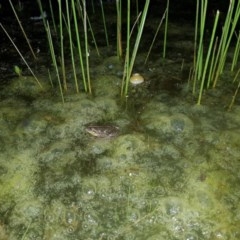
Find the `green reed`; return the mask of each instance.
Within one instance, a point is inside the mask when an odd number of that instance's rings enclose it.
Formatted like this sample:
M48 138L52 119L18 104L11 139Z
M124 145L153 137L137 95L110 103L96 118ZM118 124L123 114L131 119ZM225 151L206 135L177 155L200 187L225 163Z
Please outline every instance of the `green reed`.
M146 56L144 64L148 63L147 62L153 47L158 34L163 22L166 17L166 14L168 10L166 7L164 14L163 12L163 15L159 23L156 31L151 44L150 45L149 49L147 53L147 56ZM164 49L166 49L166 43L163 45L165 46ZM165 53L163 53L164 57L165 59ZM168 33L166 32L165 32L166 34ZM166 30L166 27L165 28ZM165 40L165 37L164 38Z
M87 16L86 4L85 0L80 1L78 0L65 1L66 7L66 15L64 16L62 5L62 1L58 0L59 29L57 32L57 42L59 39L59 44L53 43L52 35L49 25L48 27L44 18L43 20L45 28L47 33L47 37L52 58L52 62L56 71L58 68L56 52L60 52L60 66L62 74L62 80L61 82L59 72L57 72L57 79L61 87L60 91L62 96L64 88L65 92L68 88L66 73L66 56L69 55L71 59L71 64L75 88L76 92L79 93L79 86L77 72L76 62L75 60L78 55L82 76L82 80L83 86L85 91L91 93L90 71L89 66L89 57L88 34L88 24L90 27L90 22ZM79 26L82 22L83 30L83 35L80 35L79 30ZM40 11L43 12L42 7L41 0L37 0L40 8ZM83 47L81 44L81 37L84 41ZM73 45L76 38L76 46ZM94 36L93 31L91 36ZM67 41L70 43L67 45ZM85 54L85 60L83 57Z
M216 13L210 41L207 47L207 51L203 48L204 38L204 31L206 19L206 13L208 1L204 0L199 3L199 0L197 0L196 15L195 31L194 50L194 58L192 79L193 81L193 94L195 94L197 86L199 86L198 92L198 96L197 105L201 104L202 97L204 89L211 87L216 87L217 82L223 71L225 64L227 55L229 48L240 14L240 0L235 5L235 0L230 1L230 2L226 18L223 26L221 35L217 36L216 28L217 29L220 13L218 10ZM199 15L200 22L198 22L198 17ZM204 53L204 52L206 52L206 57Z
M236 99L238 92L240 88L240 78L239 81L234 93L234 94L230 103L228 107L228 111L230 111L232 108ZM240 67L236 74L233 81L234 83L238 77L240 73Z
M106 25L105 14L103 5L102 0L100 0L100 3L102 15L103 22L105 35L106 41L107 46L109 46L108 33Z
M53 9L52 2L53 1L49 0L49 5L50 9L51 17L53 24L54 32L56 36L57 34L57 29L55 17Z
M195 26L197 29L198 30L195 30L196 37L195 35L196 45L195 53L196 55L194 56L195 62L195 63L193 71L193 94L195 93L197 82L197 80L201 81L200 80L202 74L203 64L203 40L205 25L206 16L207 6L207 2L208 1L204 0L201 2L201 7L199 4L199 0L197 0L197 4L196 15L200 17L200 21L198 24L198 19L196 19L197 22ZM200 11L200 15L199 13ZM198 36L199 34L199 38Z
M206 78L207 70L208 70L211 72L212 69L211 68L209 69L209 63L210 57L212 53L213 45L215 37L216 30L218 22L219 16L219 12L218 10L215 18L214 25L211 37L210 44L209 43L206 59L203 68L203 70L201 74L201 78L200 85L199 94L197 104L200 105L203 92L204 85L206 82ZM211 67L211 64L210 66Z
M60 48L60 61L62 73L63 83L63 88L66 92L67 90L67 83L66 76L65 61L64 44L63 28L62 19L63 21L62 14L62 1L60 0L58 0L59 20L59 30Z
M16 12L11 0L9 0L9 2L14 13L16 19L18 23L23 34L26 41L33 56L36 61L37 58L34 52L30 42L23 27L19 18Z
M165 59L166 55L167 38L168 27L168 23L169 9L169 0L167 0L166 12L165 23L164 37L163 52L163 59Z
M84 0L82 0L83 10L83 18L84 34L85 51L85 62L86 66L87 80L88 85L87 83L88 88L87 90L90 94L92 93L91 86L90 74L89 63L89 59L90 53L88 43L88 36L87 31L88 33L87 22L87 16L86 5L86 1Z
M240 46L240 31L239 31L236 37L237 37L237 41L234 52L232 63L231 67L231 71L233 71L237 64L238 58L239 58Z
M96 51L98 56L100 56L100 54L97 43L95 37L91 24L90 20L89 19L88 14L86 15L87 19L87 23L89 28L89 30L91 34L92 40L94 44L95 48ZM79 18L81 18L83 22L83 13L82 7L79 1L80 0L77 0L76 7L78 11L79 14Z
M36 81L36 82L39 86L42 90L43 88L43 87L39 80L38 79L29 65L23 55L20 51L16 44L14 42L10 35L8 33L4 26L0 23L0 27L1 27L8 38L14 47L15 49L18 53L25 64L29 70L33 77Z
M151 0L146 0L143 11L141 17L139 26L136 38L134 44L133 50L131 54L131 59L130 56L130 42L131 38L130 27L130 19L131 15L130 6L130 0L128 0L127 5L127 27L126 46L127 44L126 50L126 54L124 66L124 72L123 76L121 92L121 96L127 96L128 93L129 83L136 57L143 31L150 1Z
M117 18L117 32L116 30L117 34L117 55L120 60L122 57L122 5L121 0L116 0L116 4Z
M237 1L237 3L235 6L235 0L231 0L229 4L229 8L227 14L226 19L223 26L222 35L220 40L219 49L217 56L219 56L218 61L216 64L216 70L214 74L214 77L212 86L215 87L219 78L222 73L224 68L227 55L231 41L239 19L240 13L240 1Z
M82 75L83 82L84 88L84 89L87 93L87 85L85 71L84 67L84 63L82 53L82 49L81 44L78 27L78 21L76 13L76 6L74 0L72 0L72 7L73 15L75 30L76 37L77 43L78 56L79 56L80 67Z
M69 31L68 33L70 46L70 50L71 60L72 64L73 74L75 85L76 92L79 93L78 79L77 78L76 72L75 57L73 49L73 41L72 36L71 23L70 18L69 7L68 0L66 0L66 7L67 23Z
M64 103L64 99L62 86L60 78L60 76L57 63L56 58L56 56L53 44L51 31L50 28L48 21L46 21L46 28L48 40L51 56L53 65L55 68L56 73L59 87L60 93L62 100L63 104Z

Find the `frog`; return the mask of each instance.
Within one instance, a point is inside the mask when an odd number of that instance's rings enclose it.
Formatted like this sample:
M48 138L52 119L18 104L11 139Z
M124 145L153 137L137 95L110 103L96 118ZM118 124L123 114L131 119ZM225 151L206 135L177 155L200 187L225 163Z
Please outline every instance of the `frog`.
M89 125L87 126L86 127L86 132L87 132L93 136L100 138L111 138L117 136L119 132L119 127L114 125Z

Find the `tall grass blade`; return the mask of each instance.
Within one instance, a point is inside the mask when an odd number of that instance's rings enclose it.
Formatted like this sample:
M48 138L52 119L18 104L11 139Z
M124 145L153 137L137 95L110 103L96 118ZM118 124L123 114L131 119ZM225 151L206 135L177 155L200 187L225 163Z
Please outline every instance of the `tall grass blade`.
M232 37L236 28L237 24L239 20L240 14L240 1L237 1L237 6L235 6L235 1L233 0L231 1L230 2L229 9L229 13L227 16L223 29L223 43L221 47L221 52L218 65L213 83L213 87L215 87L219 78L219 77L223 70L225 63L228 51ZM231 28L230 26L231 24Z
M60 56L61 62L61 66L63 81L63 88L66 92L67 90L67 83L66 78L65 61L64 44L63 28L62 19L63 21L62 8L62 1L60 0L58 0L59 20L60 41L60 45L61 57Z
M91 24L90 20L89 19L87 12L86 14L88 26L93 40L93 42L98 56L100 56L100 54L96 40ZM79 16L82 20L83 22L84 20L83 14L82 12L82 8L79 0L77 0L77 4L76 4L79 15Z
M231 103L229 105L228 110L229 112L232 108L236 99L238 92L240 88L240 78L237 86L237 87L233 96L232 99ZM235 82L238 77L238 76L240 72L240 67L239 70L238 70L236 75L235 75L233 83L234 82Z
M120 60L122 57L122 9L121 0L116 0L117 19L117 55Z
M66 7L67 21L69 32L68 31L70 45L71 59L72 63L73 73L75 84L76 92L79 93L78 79L77 78L76 71L75 60L72 41L72 36L71 23L70 18L69 5L68 0L66 0Z
M52 5L52 1L50 0L49 1L50 11L51 13L51 17L53 24L54 31L56 35L57 36L58 36L57 33L57 29L56 24L55 17Z
M125 88L124 95L126 96L128 92L128 89L130 77L132 73L133 66L135 62L136 57L139 46L139 45L143 31L144 26L149 5L150 1L151 0L146 0L144 7L143 13L141 17L141 21L139 27L137 35L133 49L132 56L131 54L131 59L129 59L129 52L128 54L128 58L126 58L126 65L125 63L126 70L126 74L123 84L125 84ZM127 42L131 41L130 40L130 38L129 31L127 36L128 40ZM128 42L128 46L127 51L129 51L129 45L131 45ZM128 31L130 29L130 25L129 24L129 28ZM129 2L129 6L130 8L130 3ZM129 15L130 13L130 9L129 10ZM131 17L129 16L128 16L129 18ZM130 24L130 19L129 22Z
M104 9L103 5L102 0L100 0L100 3L102 15L104 28L105 35L106 41L107 46L109 46L109 42L108 33L107 29L106 24L105 16Z
M62 100L63 104L64 102L64 98L63 93L62 86L59 73L58 67L56 59L56 57L55 53L52 39L51 32L48 21L46 23L46 27L48 39L49 43L50 51L52 59L53 65L54 65L57 77L59 88Z
M168 23L169 7L169 0L167 0L166 12L165 25L164 37L163 52L163 59L165 59L166 55L166 51L167 39Z
M84 87L84 89L87 93L87 83L86 79L84 66L82 54L82 49L80 39L78 27L78 22L76 12L76 8L75 8L76 6L74 2L74 0L72 0L73 19L74 19L75 32L77 41L77 47L79 58L80 66L82 74L83 83ZM79 5L79 2L78 3Z
M84 32L85 48L86 67L87 76L88 88L88 92L91 94L92 93L91 86L90 74L89 63L89 53L90 55L89 51L88 42L87 25L87 16L86 5L86 1L84 0L82 0L83 8L83 18Z
M33 56L36 61L37 58L33 50L29 40L23 27L20 20L19 19L19 18L16 12L11 0L9 0L9 2L16 18L19 25L26 41Z
M128 87L126 83L126 77L129 71L129 65L130 47L130 18L131 14L130 9L130 0L128 0L127 3L127 25L126 42L126 53L124 67L123 77L121 91L121 96L125 95L126 96L128 91Z
M36 76L27 62L18 48L8 33L2 24L0 22L0 25L3 30L11 42L18 53L25 64L34 78L41 89L43 89L43 86L42 85Z
M200 105L203 91L204 86L206 77L207 70L209 66L210 54L211 56L213 44L214 43L214 39L218 22L219 16L219 11L217 11L214 23L214 25L213 29L209 46L206 59L205 62L203 72L201 78L201 83L199 93L197 104Z
M161 25L162 27L163 20L164 20L166 15L167 9L164 11L164 13L160 21L154 36L151 44L147 53L147 54L144 64L146 64L150 54L152 50L152 48L155 42L157 36L159 32Z
M231 67L231 71L233 71L237 64L238 58L239 58L240 46L240 32L239 30L237 37L237 41L234 52L232 63Z

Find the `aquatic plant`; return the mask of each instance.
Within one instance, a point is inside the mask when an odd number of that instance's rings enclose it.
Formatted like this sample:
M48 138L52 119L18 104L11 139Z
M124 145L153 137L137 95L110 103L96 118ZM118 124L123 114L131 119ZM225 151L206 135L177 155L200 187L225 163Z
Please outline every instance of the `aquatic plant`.
M4 26L0 23L0 27L2 28L4 32L7 36L10 41L18 53L25 64L34 78L36 82L39 86L42 90L43 88L43 87L39 80L38 80L37 76L36 76L31 68L22 54L17 46L14 42L10 35L8 33Z
M222 29L221 35L219 37L216 30L219 23L220 10L219 12L217 9L216 13L212 31L211 38L209 44L207 48L207 56L204 55L205 50L203 46L204 46L204 40L207 6L209 1L205 0L201 1L197 0L196 7L195 34L194 45L194 57L193 68L191 76L192 81L193 85L193 92L194 96L198 90L198 97L197 104L200 106L204 89L210 87L215 88L220 77L224 69L229 48L240 14L240 2L235 3L235 0L230 1L228 10ZM236 60L238 55L239 49L238 42L235 49L234 58L232 69L236 64Z
M130 42L131 38L130 25L130 19L131 15L130 6L130 0L128 0L127 5L127 27L126 46L126 53L124 67L124 72L123 76L121 92L121 96L127 96L129 84L130 77L132 73L133 66L135 62L136 57L139 46L140 41L142 36L143 30L145 23L146 17L148 10L150 0L146 0L142 14L140 20L140 22L137 34L132 53L131 58L130 55Z
M105 35L106 41L107 46L109 46L108 33L106 25L105 14L103 5L102 0L100 0L100 3L102 15L104 28Z
M14 13L16 19L18 23L23 34L26 41L33 56L36 61L37 58L34 52L30 42L25 31L19 18L17 14L17 12L16 12L11 0L9 0L10 5ZM19 8L17 9L21 11L23 10L23 6L19 0L18 6Z
M119 61L122 57L122 7L121 0L116 0L116 4L117 18L117 39L116 37L117 41L117 55L119 59Z
M166 15L168 11L168 9L166 8L160 21L157 28L151 44L150 45L149 49L147 53L147 56L146 56L144 64L146 64L150 54L152 50L152 48L154 44L160 29L160 26L161 28L163 22L166 17ZM163 56L165 59L166 45L166 38L164 35L164 47ZM167 34L166 28L168 27L166 26L165 27L165 34ZM166 24L167 25L167 21Z
M90 76L89 57L88 34L88 25L90 26L89 20L87 16L86 5L86 1L82 0L82 2L78 1L66 1L66 16L64 15L61 1L58 1L58 9L59 27L59 31L56 31L55 26L54 28L57 34L57 39L61 42L58 44L53 44L52 32L45 18L43 18L43 22L47 33L47 37L52 58L52 62L57 74L58 84L61 84L60 91L63 96L63 88L66 92L68 88L66 73L65 61L66 57L66 52L70 52L71 61L71 65L73 70L74 83L76 92L79 93L79 87L77 74L76 69L76 60L75 62L76 54L73 48L77 48L78 58L79 56L80 67L82 75L82 79L83 87L85 91L91 93L91 83ZM84 34L83 33L84 47L81 46L79 31L79 22L82 22ZM62 75L62 81L60 78L56 56L56 52L60 52L60 63ZM37 0L41 13L43 13L42 5L41 0ZM74 41L76 37L77 46L74 46ZM66 43L67 39L69 42L69 47L68 49ZM54 25L56 25L55 21L53 18ZM82 58L85 54L85 60ZM72 22L72 17L73 19L73 25ZM54 17L52 12L52 17Z
M168 22L169 6L169 0L167 0L166 13L165 20L165 24L164 37L163 52L163 58L164 60L166 56L166 52L167 38L168 26Z

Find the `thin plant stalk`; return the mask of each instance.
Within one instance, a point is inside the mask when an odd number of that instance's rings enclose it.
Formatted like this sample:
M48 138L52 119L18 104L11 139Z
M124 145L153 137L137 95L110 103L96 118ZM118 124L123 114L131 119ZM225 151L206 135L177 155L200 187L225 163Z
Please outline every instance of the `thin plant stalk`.
M75 6L76 6L74 2L74 0L72 0L72 5L73 15L75 30L77 42L77 47L79 58L80 66L82 74L83 83L85 91L87 92L87 84L86 79L84 66L83 62L82 51L80 39L79 34L78 27L78 23L77 19Z
M88 25L92 38L96 51L98 56L100 56L100 54L97 43L95 37L91 24L90 20L89 19L88 15L86 12L87 21ZM79 15L82 19L82 21L84 21L82 12L82 8L79 0L77 0L77 6L76 4L79 14Z
M57 33L57 29L55 19L54 13L52 5L52 1L50 0L49 1L50 10L51 14L51 17L53 24L54 31L57 36L58 36Z
M103 5L102 0L100 0L100 3L102 15L103 22L105 35L106 41L107 46L109 46L108 31L107 30L105 16L104 9Z
M87 26L87 17L86 4L86 0L82 0L83 6L83 20L84 32L85 48L86 65L87 78L88 86L88 92L91 94L92 93L91 86L90 74L89 63L89 52L88 43Z
M197 0L196 5L196 10L195 27L194 44L194 50L193 63L193 67L191 75L193 78L193 84L192 93L195 94L196 88L196 77L194 74L195 74L196 69L197 55L197 49L198 31L199 11L199 0ZM195 76L194 78L193 76Z
M43 17L44 13L41 0L37 0L37 2L39 6L40 12ZM45 18L44 17L42 18L45 30L47 30L47 23Z
M233 58L231 69L231 71L233 71L237 64L238 59L240 50L240 30L237 37L237 42L235 48Z
M234 3L236 2L233 0L231 1L230 2L230 13L226 20L226 28L224 23L224 26L223 31L224 39L224 43L222 49L221 55L219 61L218 68L216 69L216 73L215 78L213 83L213 87L215 87L219 77L222 72L224 67L227 54L230 44L231 40L233 35L240 16L240 1L237 2L237 4L236 9ZM232 21L232 15L234 11L234 16ZM231 29L230 26L230 22L231 24ZM229 28L230 30L230 31L228 30Z
M52 88L54 87L51 75L50 70L48 67L48 74L50 83Z
M230 111L231 110L234 103L236 99L240 86L240 78L238 84L238 85L233 96L230 105L229 103L228 111ZM240 72L240 68L239 68L234 78L234 82L235 82Z
M25 240L25 238L32 223L32 220L28 225L25 232L24 233L21 239L21 240Z
M100 56L100 54L97 43L95 37L91 24L87 13L87 20L90 32L91 32L93 42L98 56Z
M120 60L122 57L122 11L121 0L116 0L117 19L117 55Z
M207 5L207 0L203 0L201 6L200 12L201 10L200 17L200 31L198 51L197 56L196 67L194 71L194 85L196 84L197 80L199 80L202 76L202 71L203 51L203 40L205 24L206 17Z
M207 88L211 87L210 86L211 81L213 78L213 74L215 69L214 68L214 62L216 58L216 54L218 43L218 35L215 40L213 51L211 58L212 58L211 61L211 63L209 69L208 79L207 84Z
M126 62L126 65L128 65L126 73L126 77L123 82L124 85L125 83L125 93L124 91L125 96L126 96L128 92L128 88L130 77L132 73L133 66L135 62L136 57L139 46L139 45L143 31L144 26L147 14L150 1L151 0L146 0L142 16L141 17L141 21L139 27L138 32L133 49L132 56L131 54L131 59L128 58ZM129 37L130 37L128 34L128 42L130 41ZM128 44L128 52L129 50L129 42ZM129 5L130 7L130 2ZM130 30L130 25L129 28ZM130 61L129 63L129 59ZM130 10L129 11L130 13ZM130 19L130 16L129 17ZM130 23L130 20L129 21Z
M167 0L166 12L165 25L164 37L163 52L163 59L165 59L166 55L166 50L167 40L168 24L169 8L169 0Z
M127 96L128 88L126 81L126 78L129 71L129 65L130 47L130 0L128 0L127 3L127 25L126 42L126 53L124 67L123 78L122 82L121 95L122 97L123 95ZM125 89L124 87L125 85Z
M150 54L152 50L152 48L155 42L157 36L159 32L161 25L162 27L163 20L164 20L166 15L167 9L164 11L164 13L158 26L154 36L151 44L148 51L147 56L145 60L144 64L146 64Z
M204 83L205 83L205 79L208 67L209 67L209 62L210 56L212 52L213 42L214 44L214 39L216 31L216 28L218 23L219 15L219 11L217 11L214 23L214 25L213 29L209 46L206 59L205 62L204 68L203 71L201 78L202 78L200 86L199 94L197 104L200 105L203 91Z
M132 27L130 34L130 38L131 40L131 36L133 32L135 27L136 27L137 24L138 26L139 27L138 23L141 15L142 15L142 12L140 12L135 21ZM139 29L139 28L138 28L138 29Z
M43 86L42 85L34 73L29 65L25 59L16 45L6 30L2 24L0 22L0 25L3 30L11 42L18 53L25 64L34 78L41 89L43 89Z
M15 10L11 0L9 0L9 2L16 18L19 25L24 36L24 37L26 40L30 50L35 60L37 59L37 58L33 50L29 40L23 27L20 20L19 19L17 14Z
M139 0L136 0L135 3L136 13L136 17L140 16L139 15L139 3L138 5ZM139 23L138 26L139 28Z
M76 71L75 60L72 41L72 36L71 25L70 18L69 5L68 0L66 0L66 7L67 21L69 32L68 31L70 46L71 57L73 72L74 79L76 91L78 94L79 92L78 79L77 78Z
M60 39L60 44L61 58L60 56L61 61L59 62L61 62L61 66L63 81L63 88L66 92L67 88L66 73L65 67L65 63L64 48L64 44L63 29L62 18L63 20L62 15L62 1L60 0L58 0L59 14L59 23Z
M53 64L55 68L58 82L60 93L62 100L63 104L64 103L64 99L62 86L59 73L58 67L56 59L56 57L53 44L51 33L48 21L46 23L46 27L48 39L50 50L51 55Z
M181 73L183 71L185 62L185 61L184 57L182 60L181 69L180 67Z

